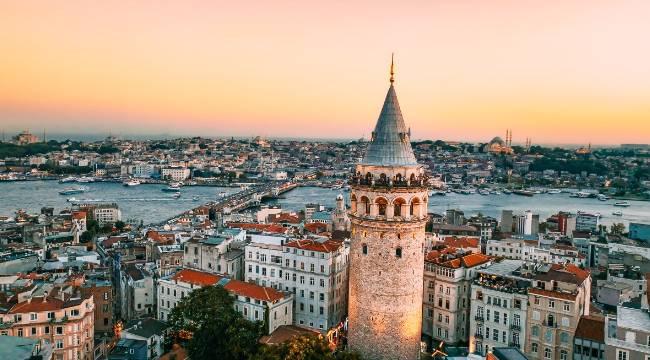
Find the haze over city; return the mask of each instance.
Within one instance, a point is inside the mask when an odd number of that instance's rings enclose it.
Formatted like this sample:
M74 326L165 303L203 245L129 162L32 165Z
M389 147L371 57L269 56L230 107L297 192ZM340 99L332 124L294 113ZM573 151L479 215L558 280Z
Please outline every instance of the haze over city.
M383 100L391 53L396 52L396 86L413 138L486 142L512 128L514 143L530 138L536 143L612 144L646 142L650 127L650 84L649 1L608 1L592 2L571 0L560 2L508 1L496 2L340 2L322 3L282 1L264 3L248 2L199 1L158 4L147 3L78 1L55 2L7 1L0 3L0 45L4 57L0 69L0 128L9 133L27 129L36 132L146 134L344 138L370 137L368 126L378 115L377 103Z

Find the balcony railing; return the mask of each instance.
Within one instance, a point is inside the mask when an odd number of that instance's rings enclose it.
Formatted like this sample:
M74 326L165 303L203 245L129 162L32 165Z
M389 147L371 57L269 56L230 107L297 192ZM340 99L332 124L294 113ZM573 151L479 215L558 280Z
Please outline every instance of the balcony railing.
M477 315L474 317L475 321L480 322L484 322L484 318L483 315Z
M520 331L521 329L520 325L518 324L511 324L510 327L511 330L516 331Z
M475 335L474 333L474 338L477 339L478 339L482 340L483 338L483 334L476 333Z
M401 188L422 187L428 185L429 177L426 175L422 175L412 179L403 179L399 180L395 179L379 178L368 177L355 175L352 175L349 179L349 185L361 185L375 187L386 187Z

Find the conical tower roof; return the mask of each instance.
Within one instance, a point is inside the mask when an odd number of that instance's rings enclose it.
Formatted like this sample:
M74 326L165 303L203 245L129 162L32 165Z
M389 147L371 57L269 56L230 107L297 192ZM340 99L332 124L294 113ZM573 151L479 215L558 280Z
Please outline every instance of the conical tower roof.
M400 108L393 83L393 78L391 75L391 84L389 88L380 114L365 155L361 164L371 165L390 166L416 165L417 162L410 143L410 132L406 127Z

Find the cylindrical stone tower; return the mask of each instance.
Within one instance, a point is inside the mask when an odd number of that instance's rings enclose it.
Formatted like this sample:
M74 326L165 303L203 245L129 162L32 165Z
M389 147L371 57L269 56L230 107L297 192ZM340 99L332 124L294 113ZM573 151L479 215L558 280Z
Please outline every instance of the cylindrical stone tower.
M348 336L350 349L358 352L366 359L392 359L419 360L421 335L425 226L427 217L428 192L423 168L417 163L410 144L410 131L405 127L393 85L393 73L391 64L391 84L369 146L362 162L356 165L350 180L351 189L350 198L351 240L349 282L349 327Z

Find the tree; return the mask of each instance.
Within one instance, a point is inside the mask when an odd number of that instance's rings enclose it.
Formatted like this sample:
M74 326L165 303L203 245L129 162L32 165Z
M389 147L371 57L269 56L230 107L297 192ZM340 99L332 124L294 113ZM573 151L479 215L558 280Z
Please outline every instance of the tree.
M625 225L622 223L615 223L610 226L610 232L611 234L622 235L625 231Z
M116 229L120 232L124 229L126 225L123 221L119 220L114 224L114 225Z
M231 360L251 358L258 351L258 340L263 332L263 324L259 322L254 323L244 319L242 315L233 308L234 300L222 286L209 286L192 291L187 297L180 301L170 314L169 323L173 332L179 335L177 340L184 341L191 359L216 359ZM183 336L179 334L190 334L189 338Z
M284 343L273 346L263 346L253 358L255 360L348 360L361 360L361 358L357 353L343 352L332 353L327 342L323 337L314 335L305 335L296 337Z
M82 243L86 243L91 242L94 236L94 232L89 231L85 231L81 234L80 238L80 242Z

